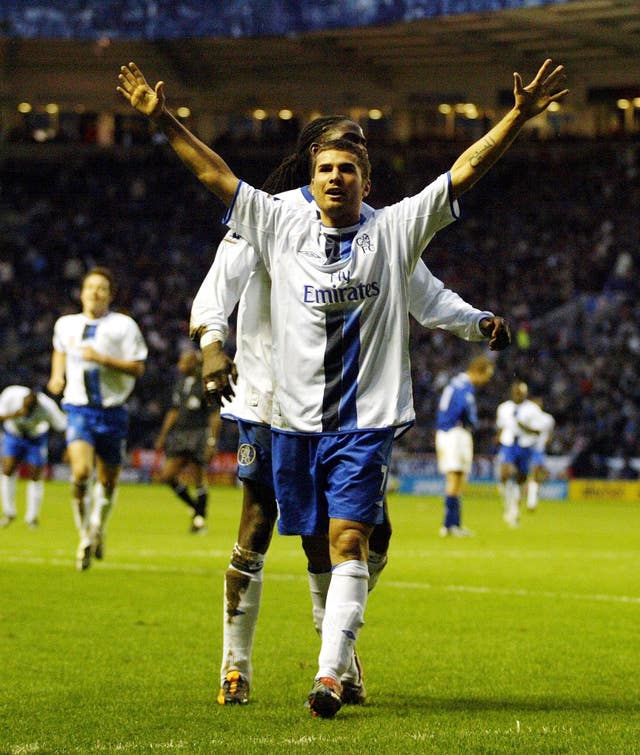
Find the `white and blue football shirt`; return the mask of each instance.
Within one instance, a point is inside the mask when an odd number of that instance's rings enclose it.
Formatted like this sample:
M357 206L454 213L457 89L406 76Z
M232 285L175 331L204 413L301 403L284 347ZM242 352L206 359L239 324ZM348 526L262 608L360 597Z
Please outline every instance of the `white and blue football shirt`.
M56 431L64 431L67 424L67 418L54 400L42 393L36 391L36 402L28 415L5 420L2 425L6 431L15 436L25 438L37 438L48 432L51 426ZM17 385L11 385L4 389L0 395L0 415L5 416L13 414L19 411L23 408L25 398L31 393L31 389L25 386Z
M444 174L417 195L373 213L351 229L323 229L320 221L242 182L227 215L228 225L258 251L271 278L272 360L274 383L273 428L300 433L335 433L408 426L414 419L408 345L409 282L419 257L435 233L457 218L457 204L450 201L448 174ZM353 234L346 249L327 262L327 235L339 236ZM329 243L342 247L342 238Z
M62 403L76 406L111 407L123 405L135 387L135 377L119 370L84 359L82 353L84 346L92 346L97 352L128 361L142 361L147 358L148 350L137 323L130 317L121 313L108 312L103 318L92 319L81 313L61 316L54 326L53 349L66 355L66 381Z

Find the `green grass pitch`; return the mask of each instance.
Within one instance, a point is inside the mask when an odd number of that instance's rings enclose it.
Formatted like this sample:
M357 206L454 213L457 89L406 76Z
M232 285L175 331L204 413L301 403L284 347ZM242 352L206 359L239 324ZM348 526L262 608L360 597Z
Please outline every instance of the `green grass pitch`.
M297 539L275 536L267 560L262 612L255 643L252 700L245 708L216 705L222 622L222 577L235 539L240 507L239 489L210 488L210 531L201 537L188 534L189 512L165 487L123 485L109 527L105 561L80 574L73 568L76 542L67 483L47 483L40 530L30 531L20 518L0 534L0 753L332 753L640 753L640 507L639 503L589 502L545 502L514 531L503 525L498 497L469 492L464 501L465 524L478 534L466 540L439 539L440 499L390 495L394 531L388 567L370 598L358 645L365 667L369 701L364 707L343 708L334 721L312 719L303 704L315 673L319 643L312 626L304 559ZM18 486L19 515L24 512L24 482Z

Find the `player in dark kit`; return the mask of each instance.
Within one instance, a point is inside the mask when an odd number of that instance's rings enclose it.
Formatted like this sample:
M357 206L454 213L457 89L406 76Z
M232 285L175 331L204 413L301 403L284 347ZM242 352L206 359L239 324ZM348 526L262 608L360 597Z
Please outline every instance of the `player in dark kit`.
M193 510L191 533L203 533L206 529L206 518L208 498L206 471L209 462L216 449L220 426L219 412L208 406L204 396L201 374L201 357L195 350L183 352L178 361L179 377L174 386L172 394L172 404L166 414L155 445L156 450L165 450L165 461L159 475L159 481L168 484L180 499ZM190 493L187 485L179 476L190 467L194 468L195 497Z

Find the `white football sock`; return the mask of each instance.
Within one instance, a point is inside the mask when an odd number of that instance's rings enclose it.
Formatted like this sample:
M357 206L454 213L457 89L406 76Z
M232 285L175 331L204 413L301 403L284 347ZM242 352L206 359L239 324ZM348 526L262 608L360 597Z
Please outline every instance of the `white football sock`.
M93 487L92 496L92 503L90 517L90 524L91 528L103 533L106 527L106 524L115 503L117 496L117 488L116 486L109 497L103 484L99 482L95 482Z
M322 624L324 619L327 594L331 580L331 571L327 572L317 573L308 572L308 579L312 605L313 622L317 632L321 637L322 633Z
M505 518L512 524L517 524L519 517L519 509L520 487L515 480L507 480L505 484Z
M27 503L25 517L25 522L29 523L37 520L40 514L44 492L44 480L31 480L27 482L26 499Z
M322 630L322 644L319 657L319 669L315 678L327 676L339 680L352 662L353 647L364 621L364 610L366 605L368 590L368 568L365 561L350 560L341 563L333 568L331 581L327 596L325 614Z
M331 580L331 572L315 573L308 572L309 584L312 601L314 625L319 636L322 637L322 624L325 613L326 598ZM360 671L355 659L355 653L353 653L348 667L341 678L341 681L350 681L355 684L360 683Z
M223 616L223 648L220 674L222 683L230 670L238 670L251 684L252 674L252 649L261 603L265 555L243 549L235 544L232 561L225 574ZM239 568L239 561L248 568Z
M0 493L2 500L2 507L4 515L10 518L15 518L16 514L16 505L15 501L16 497L16 491L17 475L6 475L2 474L0 481Z
M534 480L530 480L528 483L528 493L527 506L531 511L537 507L539 491L540 484Z
M387 553L380 553L370 550L367 565L368 563L369 578L368 589L369 593L373 590L377 583L381 573L387 565L388 561Z
M91 510L91 495L89 486L85 487L82 502L81 504L75 496L76 492L79 492L80 486L76 483L72 483L74 487L72 502L72 507L75 525L80 535L81 540L88 537L89 518Z

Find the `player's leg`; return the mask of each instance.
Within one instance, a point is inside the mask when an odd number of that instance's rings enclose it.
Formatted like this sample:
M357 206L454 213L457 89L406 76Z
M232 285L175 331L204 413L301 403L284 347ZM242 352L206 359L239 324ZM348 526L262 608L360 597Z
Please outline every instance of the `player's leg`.
M516 478L518 494L517 499L518 522L521 509L526 506L527 494L527 483L529 476L529 469L528 464L525 463L524 468L519 466Z
M95 411L91 408L79 406L67 405L65 409L68 422L66 431L67 451L68 460L71 468L72 488L72 506L74 519L79 535L79 541L76 554L76 565L79 570L85 570L90 567L91 551L91 544L89 534L89 518L91 505L90 500L89 487L93 473L95 459L94 434L93 429Z
M107 523L112 512L117 499L118 483L121 470L121 465L106 462L102 457L96 456L96 480L93 487L91 498L92 502L90 518L90 536L93 555L100 560L104 557L104 546Z
M36 529L39 525L39 520L44 494L44 482L42 479L43 466L30 464L28 468L29 479L27 483L26 494L26 502L25 523L32 529Z
M195 505L190 530L191 534L204 534L207 532L206 519L208 503L208 489L206 481L205 467L200 463L192 459L187 467L193 475L195 490Z
M474 534L462 526L462 494L464 485L471 468L473 453L473 443L471 433L462 427L456 427L446 431L436 431L436 444L439 472L445 475L444 516L440 532L441 536L467 537Z
M538 505L539 500L540 488L541 483L545 481L547 474L546 469L543 462L538 454L535 461L532 466L532 469L527 482L527 510L531 512L535 511Z
M224 579L224 614L220 689L217 698L219 704L244 704L248 702L253 673L252 662L252 649L261 603L264 565L277 517L277 506L273 488L271 464L271 435L268 427L238 421L239 436L238 459L238 474L243 486L243 500L237 540Z
M128 415L125 407L114 407L100 410L95 419L95 438L96 480L93 487L91 498L90 529L91 553L98 559L104 558L104 545L107 523L113 511L117 498L119 479L125 453L128 430Z
M367 563L370 537L375 525L382 523L384 517L383 508L387 470L389 466L393 436L391 432L361 433L342 438L323 438L319 443L314 466L314 479L316 484L317 508L321 512L323 497L320 490L325 490L329 519L329 541L332 575L327 596L318 671L309 698L311 713L323 717L333 717L342 704L340 680L347 670L353 658L354 646L360 629L363 624L368 592L369 573Z
M308 563L308 576L314 625L320 635L331 574L331 565L328 547L328 535L302 537L302 544ZM388 562L388 550L392 532L392 528L388 510L388 503L386 497L383 504L384 518L382 523L375 526L369 539L369 553L368 558L369 580L368 589L370 593L375 587L381 574Z
M308 580L312 606L313 623L319 636L322 636L322 623L324 619L327 595L331 579L331 563L329 554L328 535L302 536L302 544L307 560ZM369 539L368 569L369 573L368 592L372 591L388 561L387 554L392 531L386 497L384 503L384 520L380 525L376 525ZM363 704L366 699L366 689L364 683L364 675L361 661L355 648L349 666L340 679L343 688L342 699L343 704Z
M173 491L177 497L193 510L194 514L196 513L196 503L189 492L188 487L180 478L180 474L188 463L189 459L182 455L173 455L166 457L157 479L159 483L168 485Z
M502 446L500 453L501 455L500 472L500 483L499 487L503 500L503 517L505 522L512 527L517 527L519 519L519 501L520 489L516 478L517 474L517 468L515 463L514 448Z
M461 524L461 514L460 499L464 477L464 473L460 470L448 470L445 476L445 487L444 516L443 523L440 534L444 536L451 534L455 529L459 529Z
M370 593L375 587L382 572L387 565L388 561L388 552L390 540L392 536L392 527L389 514L387 497L385 497L383 503L383 522L379 524L375 525L369 539L369 550L368 559L369 581L368 589Z
M39 525L39 519L44 493L44 483L42 479L42 473L48 458L48 434L44 433L30 442L28 451L25 457L28 465L28 473L29 479L27 483L25 521L30 528L35 530Z
M72 486L72 504L74 519L79 536L79 541L76 554L76 565L79 570L85 570L90 567L91 551L91 541L89 533L89 519L91 507L89 485L93 471L95 452L93 445L85 440L74 440L68 444L67 449L68 457L71 468Z
M529 512L535 511L537 507L539 498L539 490L540 484L535 475L535 468L533 472L529 477L526 484L527 508Z
M322 627L322 642L314 684L309 695L309 702L312 714L322 717L333 717L342 704L343 687L341 681L353 661L355 641L363 624L368 591L368 571L366 559L368 548L368 538L373 527L363 523L332 518L329 529L332 559L334 564L326 602L325 615Z
M0 520L0 527L7 527L15 520L17 512L16 507L16 496L17 470L19 458L18 455L19 450L18 445L19 440L5 431L3 443L2 476L0 480L0 495L2 502L2 517Z
M209 460L209 456L206 452L207 446L208 429L196 435L194 432L194 446L192 449L191 460L194 471L194 479L196 490L196 496L195 500L196 504L195 515L192 522L191 532L196 534L206 532L206 522L208 503L208 489L207 472Z

